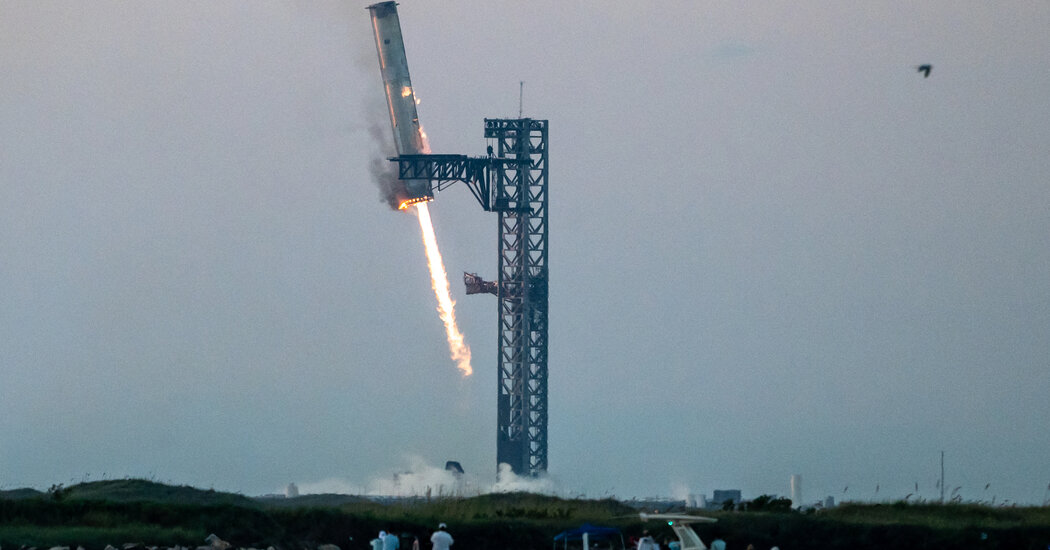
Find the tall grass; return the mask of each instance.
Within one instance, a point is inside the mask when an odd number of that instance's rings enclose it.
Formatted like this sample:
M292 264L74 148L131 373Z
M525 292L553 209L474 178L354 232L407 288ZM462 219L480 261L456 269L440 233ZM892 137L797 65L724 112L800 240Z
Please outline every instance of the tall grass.
M0 525L0 546L17 548L21 546L42 547L67 546L73 548L80 546L92 549L102 549L109 545L118 547L127 542L154 544L158 541L164 541L165 545L179 545L195 547L200 545L208 533L181 527L162 528L155 525L128 524L117 527L63 526L19 525Z
M660 540L673 537L669 527L659 522L642 523L633 508L613 500L570 500L524 493L483 495L471 498L412 499L383 504L363 499L339 497L269 500L139 482L115 485L109 494L105 485L75 486L61 493L25 498L0 498L0 545L6 548L66 546L97 550L130 542L161 546L181 545L195 547L211 532L238 546L264 548L271 545L287 550L309 549L325 543L363 550L381 528L407 537L402 543L408 548L414 535L425 543L439 522L447 522L460 550L530 550L550 547L553 535L586 522L618 527L629 537L647 528ZM1046 548L1050 541L1050 508L1011 508L956 504L899 504L847 505L813 514L780 511L707 513L720 521L695 527L704 541L721 538L734 548L779 546L783 548L819 547L823 549L928 548Z

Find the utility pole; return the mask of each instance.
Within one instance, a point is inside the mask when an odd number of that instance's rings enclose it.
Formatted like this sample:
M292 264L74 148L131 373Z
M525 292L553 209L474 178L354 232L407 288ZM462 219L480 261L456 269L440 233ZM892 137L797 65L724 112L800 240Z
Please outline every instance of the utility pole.
M942 449L941 454L941 458L940 465L941 469L940 484L940 490L941 492L940 497L940 501L943 505L944 501L945 495L944 468L944 452Z

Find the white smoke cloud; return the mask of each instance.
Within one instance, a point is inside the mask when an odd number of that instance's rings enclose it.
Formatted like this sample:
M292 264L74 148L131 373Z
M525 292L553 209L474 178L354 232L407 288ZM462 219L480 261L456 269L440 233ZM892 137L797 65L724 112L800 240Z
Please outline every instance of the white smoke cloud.
M482 483L474 473L459 474L428 463L419 456L409 456L404 459L405 466L400 470L377 476L363 486L344 479L334 477L312 482L297 482L300 494L339 494L377 496L421 496L440 497L445 496L468 497L491 493L524 492L553 495L558 493L556 483L548 474L535 478L515 475L507 464L500 464L498 479L492 483Z
M410 457L408 469L384 477L375 479L369 484L368 495L397 496L473 496L478 494L476 478L466 474L459 475L442 467L435 466L428 464L421 457Z
M691 493L689 485L681 481L676 481L671 483L671 495L674 500L688 501Z
M312 482L297 483L300 495L315 494L342 494L355 495L364 494L362 488L351 483L344 479L334 478L328 478L323 480Z
M519 476L512 472L510 465L501 462L498 468L499 473L497 481L490 488L489 492L493 493L512 492L526 492L552 495L556 493L553 481L549 476L545 474L535 478Z

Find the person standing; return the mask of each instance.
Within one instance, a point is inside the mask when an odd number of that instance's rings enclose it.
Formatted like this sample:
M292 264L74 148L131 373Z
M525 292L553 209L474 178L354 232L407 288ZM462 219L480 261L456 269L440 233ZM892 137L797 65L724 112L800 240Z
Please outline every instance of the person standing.
M660 550L658 545L650 534L648 530L645 530L642 537L638 541L636 550Z
M399 541L399 537L392 532L387 532L386 536L383 539L383 550L399 550L400 543Z
M437 531L434 532L431 537L432 547L433 550L449 550L451 545L454 543L452 536L446 531L447 527L445 523L440 523Z
M380 531L377 538L371 540L370 543L372 550L383 550L384 542L386 531Z

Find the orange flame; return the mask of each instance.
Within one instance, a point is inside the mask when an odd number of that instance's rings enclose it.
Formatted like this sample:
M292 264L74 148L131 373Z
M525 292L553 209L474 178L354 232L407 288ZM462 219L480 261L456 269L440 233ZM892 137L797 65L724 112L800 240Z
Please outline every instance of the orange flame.
M471 352L456 324L454 308L455 302L451 299L449 283L437 243L427 203L421 202L415 204L420 225L434 292L438 303L437 311L445 326L451 357L456 363L463 376L470 376L473 371L471 364Z
M405 210L410 206L422 202L428 202L434 200L430 197L418 197L401 201L398 207L399 210Z

